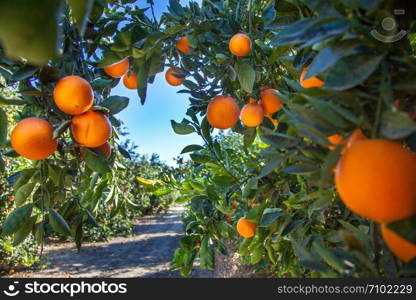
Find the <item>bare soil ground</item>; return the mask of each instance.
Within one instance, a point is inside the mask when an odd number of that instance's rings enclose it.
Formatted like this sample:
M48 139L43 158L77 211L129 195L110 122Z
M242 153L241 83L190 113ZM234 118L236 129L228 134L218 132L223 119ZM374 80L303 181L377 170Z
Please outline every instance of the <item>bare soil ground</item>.
M178 246L178 242L182 236L182 226L181 215L184 207L177 206L171 208L167 213L158 216L141 218L136 221L134 227L134 235L130 237L115 237L108 242L98 243L84 243L79 254L76 249L74 243L70 242L45 245L46 268L38 271L29 271L17 273L9 277L32 278L46 277L55 278L85 278L104 277L123 278L132 277L165 278L180 277L178 272L169 270L172 257L175 250ZM213 277L213 272L196 268L193 273L192 277Z

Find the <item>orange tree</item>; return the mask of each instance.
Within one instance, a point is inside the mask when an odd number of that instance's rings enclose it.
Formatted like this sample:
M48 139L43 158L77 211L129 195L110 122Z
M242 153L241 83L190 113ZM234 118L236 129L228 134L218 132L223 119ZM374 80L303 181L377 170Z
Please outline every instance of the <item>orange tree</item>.
M277 276L405 276L414 273L415 241L414 221L416 196L413 190L415 165L414 142L414 54L414 7L391 1L203 1L202 5L192 2L186 8L172 0L167 14L162 19L165 25L155 36L168 60L169 72L165 75L168 83L185 87L180 93L189 94L190 106L185 119L180 122L172 121L173 130L178 134L199 133L205 146L189 145L182 153L190 152L194 167L185 181L163 183L184 193L177 201L187 203L185 236L174 258L174 267L180 269L183 275L188 276L198 254L203 268L214 268L215 249L225 253L223 238L232 238L237 242L243 263L252 264L258 271ZM149 69L153 62L152 55L160 51L160 47L151 48L144 42L138 45L147 55L140 62L138 89L143 100ZM213 136L214 128L231 130L236 134L220 138ZM393 19L396 6L406 13ZM387 248L380 236L379 224L383 224L383 235ZM233 238L236 232L246 238ZM388 248L397 256L398 260L393 259Z
M3 87L12 87L17 92L9 95L0 95L0 157L2 176L7 175L8 187L2 179L1 197L7 200L10 193L14 198L8 205L2 208L2 236L10 239L14 246L20 245L32 232L38 242L42 241L45 234L51 229L62 236L72 237L79 249L83 236L83 228L98 225L96 219L102 220L101 212L110 217L132 210L138 211L137 202L141 199L129 199L124 189L133 189L132 185L125 184L139 162L131 160L130 153L120 145L121 123L115 116L128 105L129 98L110 95L111 90L119 81L119 76L105 68L97 67L101 54L109 49L105 41L114 40L119 41L118 28L120 23L126 21L125 12L129 10L116 1L45 1L23 1L19 3L8 1L1 2L0 57L1 83ZM147 35L146 27L135 26L135 36L128 40L135 42ZM135 11L134 20L145 18L143 11ZM3 208L10 208L11 212L3 212ZM3 213L7 216L3 223ZM124 73L129 73L128 66ZM122 177L125 181L120 183Z
M89 219L102 188L115 183L106 160L100 154L85 149L85 165L68 153L77 147L66 128L70 117L59 112L52 104L52 82L43 87L42 76L56 78L57 69L61 75L79 75L91 83L97 97L93 110L109 114L113 127L119 123L113 115L127 103L125 98L107 96L117 81L126 71L125 86L137 89L141 102L145 104L147 87L165 67L170 67L165 75L168 84L184 86L180 93L189 95L190 104L186 118L179 122L172 120L173 130L178 134L199 133L205 146L191 145L182 150L192 158L184 175L150 179L136 178L148 191L158 195L175 191L183 194L177 200L187 204L186 235L174 257L174 267L189 276L195 258L199 255L202 267L213 269L215 251L227 252L222 239L228 238L237 243L243 263L252 264L257 271L277 276L405 276L414 274L416 194L410 189L414 182L415 156L413 152L416 126L414 122L415 35L414 8L403 1L360 1L338 0L301 1L205 0L200 5L192 1L185 8L176 0L169 0L169 11L159 20L147 17L132 1L68 1L63 26L57 26L56 20L64 0L50 6L47 0L15 9L19 6L5 0L0 15L0 39L8 59L24 56L29 64L43 64L52 59L48 67L34 67L24 62L4 60L2 74L11 82L18 81L23 99L13 103L26 105L21 111L21 116L46 115L53 125L61 124L53 137L58 137L59 156L38 162L17 181L17 185L48 181L51 188L37 187L41 197L15 210L8 218L13 229L27 221L37 228L46 206L51 226L69 233L68 219L76 238L83 221ZM28 26L39 27L38 20L23 26L20 16L35 8L42 8L52 29L42 33L42 25L30 46L26 44L21 31ZM74 141L90 145L89 140L75 130ZM66 185L66 192L77 188L62 201L60 182ZM53 168L70 171L64 178L53 174ZM234 134L216 136L216 130L231 129ZM64 43L53 37L59 37L58 28L65 31ZM399 259L394 259L381 238L380 223L385 243ZM63 203L62 215L55 210L57 203ZM153 12L153 0L147 0L149 11ZM115 209L122 209L124 201L119 201ZM102 175L90 176L91 169ZM59 201L44 201L58 196ZM105 124L98 129L107 133ZM17 233L6 227L5 233ZM114 155L109 160L117 166ZM113 128L112 141L117 137Z

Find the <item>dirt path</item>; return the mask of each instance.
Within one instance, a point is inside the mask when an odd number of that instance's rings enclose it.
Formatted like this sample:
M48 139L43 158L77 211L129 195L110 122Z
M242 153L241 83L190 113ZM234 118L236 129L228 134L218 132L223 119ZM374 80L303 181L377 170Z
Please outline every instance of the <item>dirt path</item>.
M169 271L172 256L182 235L182 224L181 219L182 207L173 207L165 214L154 217L145 217L136 221L134 227L134 236L126 238L122 237L114 238L108 242L83 244L81 251L78 254L73 243L47 245L44 252L47 259L47 265L45 269L34 272L17 273L12 277L52 277L56 278L83 277L151 277L155 278L180 277L179 273ZM192 277L210 277L212 273L197 268Z

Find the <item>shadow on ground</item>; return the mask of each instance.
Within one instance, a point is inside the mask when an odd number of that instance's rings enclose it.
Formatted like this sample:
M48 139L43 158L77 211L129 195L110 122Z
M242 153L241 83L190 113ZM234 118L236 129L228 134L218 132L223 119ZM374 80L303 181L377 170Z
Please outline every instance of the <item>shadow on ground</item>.
M182 235L182 228L181 215L184 207L173 207L167 213L154 217L147 217L138 219L134 227L134 235L130 237L118 237L104 243L88 243L83 245L80 254L76 250L73 243L55 244L47 245L45 249L45 256L47 260L47 265L45 269L33 272L24 272L13 275L13 277L50 277L59 278L76 277L80 278L107 277L126 277L165 278L180 277L179 273L169 271L170 263L174 252ZM193 277L212 277L212 272L204 271L197 268L194 273Z

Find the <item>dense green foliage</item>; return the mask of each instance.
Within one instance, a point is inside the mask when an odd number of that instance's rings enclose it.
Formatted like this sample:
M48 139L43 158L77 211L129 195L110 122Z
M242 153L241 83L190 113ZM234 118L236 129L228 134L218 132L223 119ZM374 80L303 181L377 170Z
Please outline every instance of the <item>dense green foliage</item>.
M17 208L9 214L2 231L18 240L32 229L38 239L42 239L44 226L48 224L60 234L71 235L79 248L85 227L95 223L99 210L108 209L109 216L126 215L130 209L154 207L158 197L169 195L187 206L185 236L174 256L173 265L185 276L189 275L197 255L203 268L214 269L215 253L227 251L222 239L230 239L238 245L242 263L253 265L258 272L274 276L321 277L409 276L415 273L415 260L405 264L394 258L381 240L377 225L350 212L340 200L333 181L333 169L340 158L341 145L330 151L328 136L338 134L347 138L358 127L369 137L396 140L415 150L416 124L411 117L415 106L415 33L405 35L393 43L375 38L372 29L381 30L380 24L398 5L407 12L397 20L397 32L384 32L384 36L398 34L401 27L413 33L416 27L414 7L405 1L298 0L203 0L201 6L192 1L186 8L176 0L170 0L169 11L159 20L149 17L131 1L62 1L60 6L41 1L32 10L40 11L39 18L29 16L24 4L0 4L0 12L19 12L15 27L0 25L0 38L3 48L0 71L8 86L17 85L19 98L1 98L0 104L20 105L15 121L28 116L42 116L54 124L60 147L57 154L46 160L34 163L11 178L16 194L33 195L15 203ZM119 137L121 123L115 115L128 105L128 98L108 95L119 79L110 79L101 69L127 57L137 75L138 92L142 105L146 102L147 87L166 66L179 68L184 86L180 93L189 95L190 106L183 121L171 120L173 130L178 134L198 133L205 146L190 145L182 151L190 154L191 161L182 163L176 171L155 167L150 173L140 172L145 163L133 167ZM91 152L82 163L77 155L79 145L73 142L68 131L69 118L54 107L50 93L57 79L68 74L77 74L91 82L96 95L95 108L109 115L114 131L111 142L115 150L108 161L100 153ZM258 99L262 85L279 89L285 107L272 117L280 122L277 126L267 119L258 128L245 128L240 122L226 136L213 130L206 118L207 105L216 95L232 95L241 107L250 97ZM251 54L245 57L235 57L229 52L228 41L237 32L245 32L253 42ZM258 224L255 236L248 240L236 236L234 225L241 215ZM308 66L306 77L319 76L326 84L321 88L303 88L299 83L301 71ZM397 223L394 231L416 243L415 230L409 230L409 224L415 224L415 217ZM32 48L22 42L22 29L30 25L39 36ZM186 55L175 49L176 40L185 35L192 45L192 52ZM17 156L8 148L7 135L1 134L0 144L4 150L0 158ZM44 32L43 13L49 16L51 30ZM2 118L0 133L7 132L7 122ZM125 192L125 182L129 182L132 193ZM51 18L64 11L63 19ZM154 1L147 0L151 13Z

